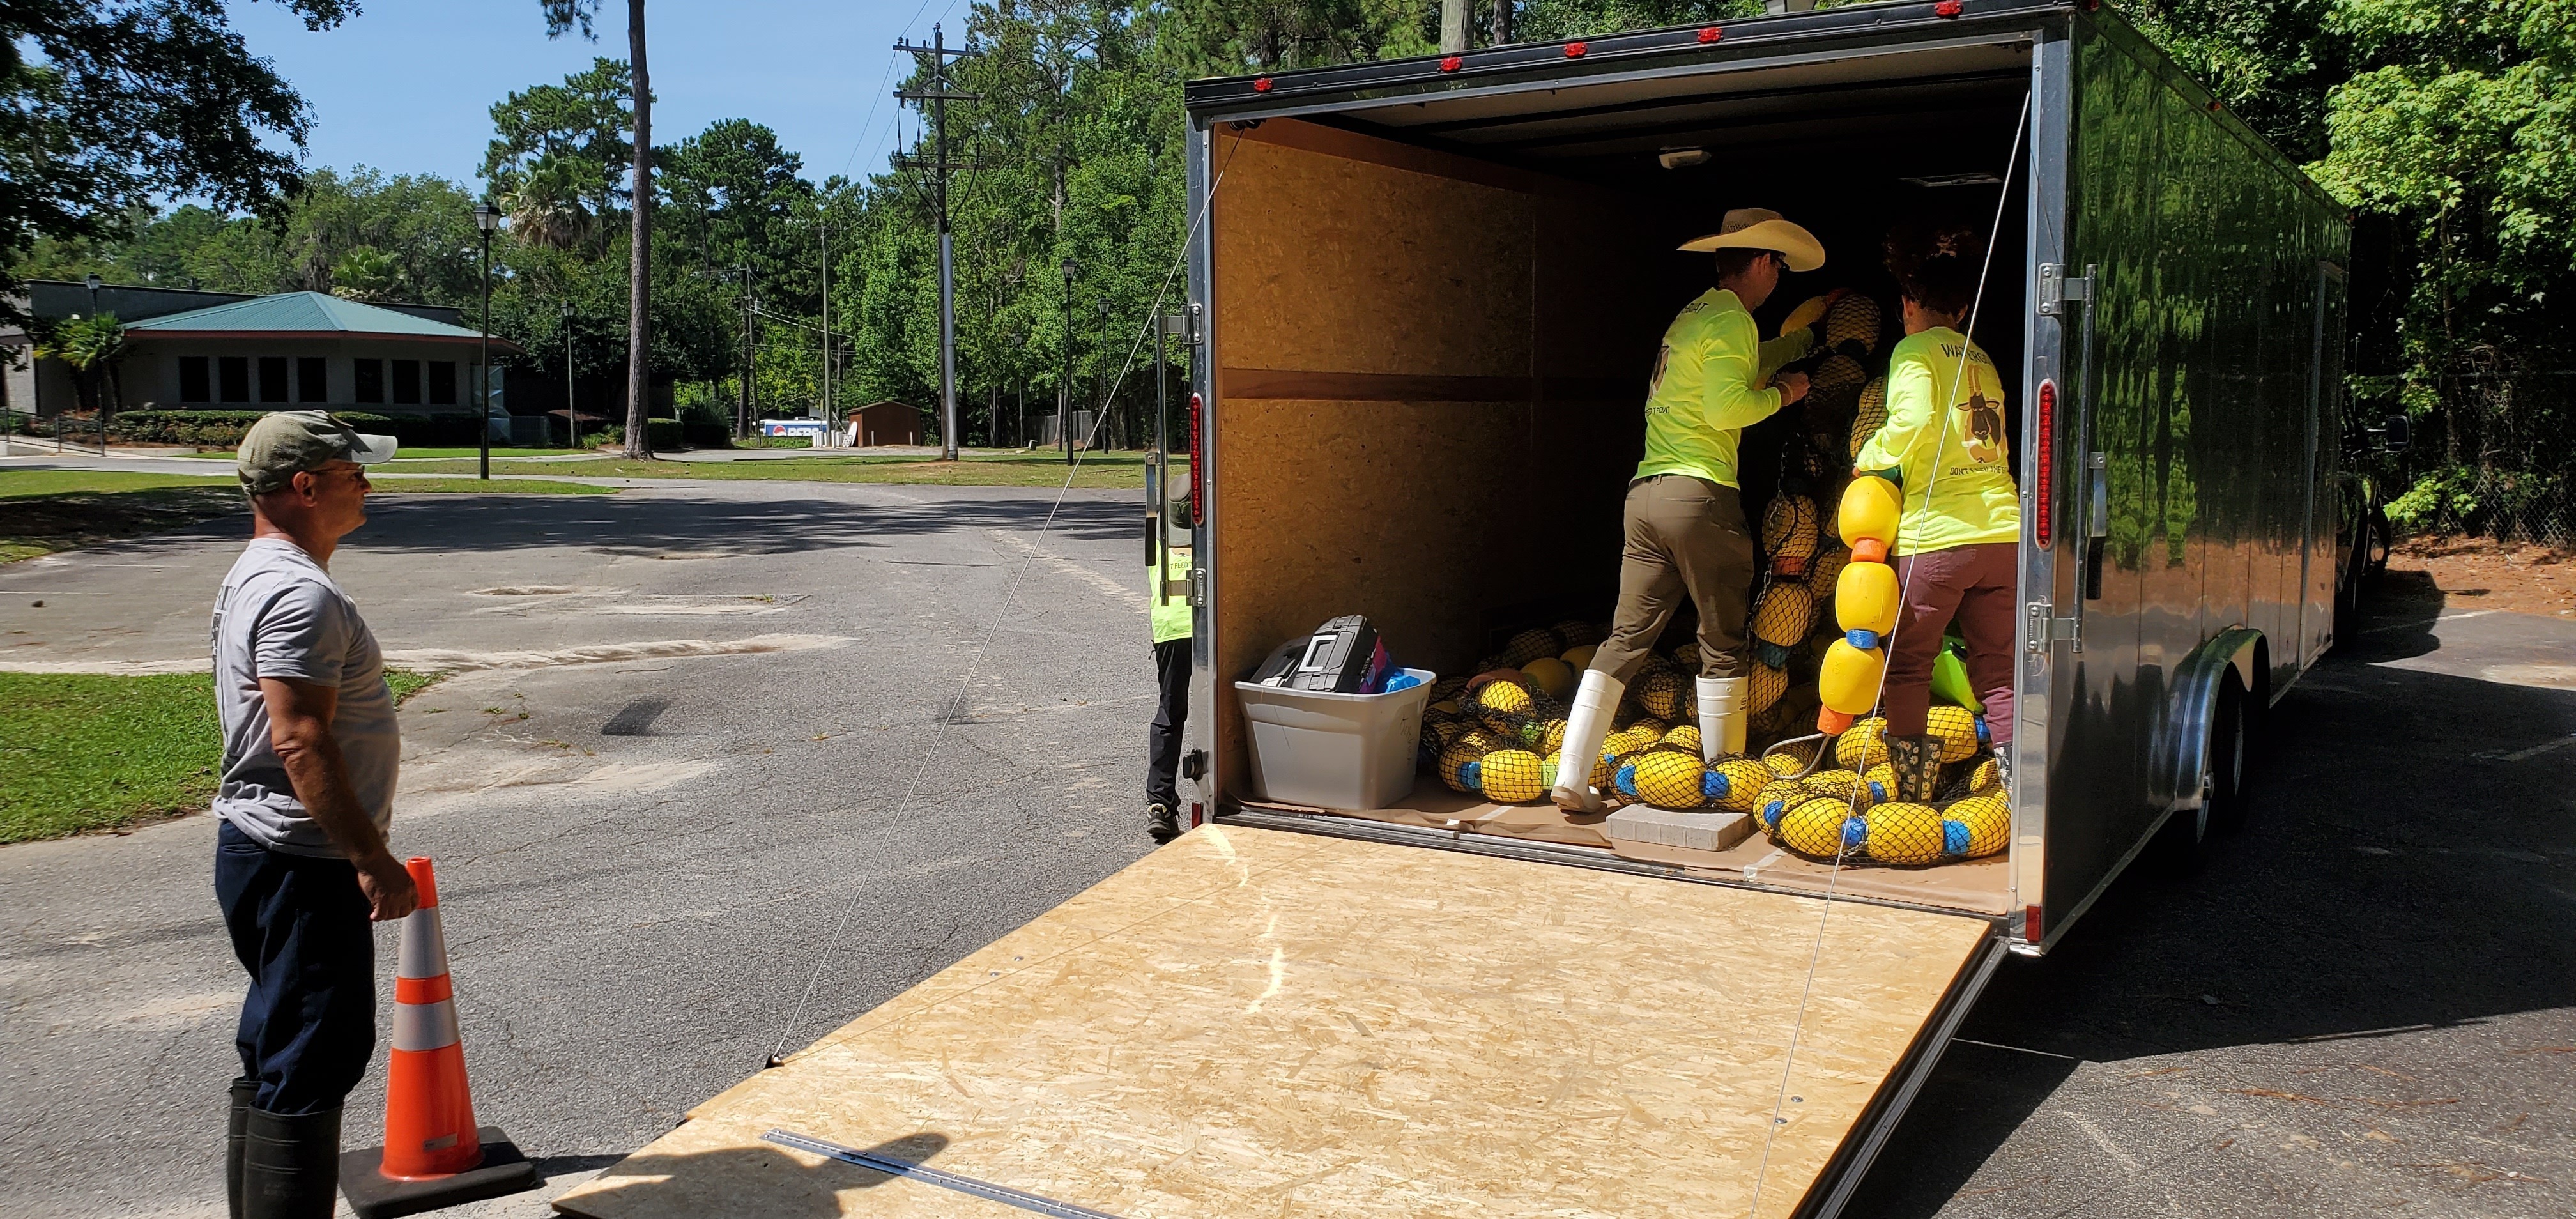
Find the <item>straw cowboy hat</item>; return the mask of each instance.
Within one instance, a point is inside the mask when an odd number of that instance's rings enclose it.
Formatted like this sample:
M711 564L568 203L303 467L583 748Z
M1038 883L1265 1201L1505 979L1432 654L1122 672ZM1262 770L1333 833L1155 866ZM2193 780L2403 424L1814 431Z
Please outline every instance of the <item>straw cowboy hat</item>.
M1790 271L1805 272L1819 269L1827 259L1823 247L1805 228L1783 219L1778 212L1756 208L1737 208L1724 213L1719 233L1697 238L1678 247L1681 251L1703 253L1731 247L1778 252L1786 257Z

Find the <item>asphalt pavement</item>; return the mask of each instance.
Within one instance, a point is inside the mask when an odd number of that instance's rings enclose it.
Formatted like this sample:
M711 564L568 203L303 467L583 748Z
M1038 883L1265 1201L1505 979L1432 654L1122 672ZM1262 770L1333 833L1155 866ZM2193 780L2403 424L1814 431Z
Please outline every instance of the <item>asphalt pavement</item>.
M436 859L478 1116L520 1140L555 1182L546 1192L466 1213L543 1214L541 1199L677 1124L684 1110L1095 882L1142 854L1141 753L1152 688L1134 492L1072 492L1045 531L1052 491L723 482L643 487L606 504L596 497L385 497L331 564L394 656L463 667L402 710L406 747L394 847ZM133 832L0 848L0 1192L11 1216L201 1216L221 1213L218 1148L241 981L209 892L213 821L198 815ZM106 670L201 666L210 598L247 525L237 516L176 533L0 567L0 665ZM383 1105L379 1072L348 1100L352 1135L375 1130Z
M396 848L436 858L477 1107L538 1158L548 1189L452 1213L516 1217L677 1123L685 1110L1142 855L1136 773L1151 695L1133 492L1075 492L1041 536L1051 491L658 480L615 497L389 497L333 564L396 657L458 672L409 704ZM2183 872L2142 869L2118 884L2046 959L2007 961L1845 1214L1872 1216L2569 1215L2576 1197L2576 625L2414 599L2390 601L2278 704L2248 823ZM130 833L0 848L0 1191L12 1216L218 1215L217 1149L240 983L207 887L213 823L198 815ZM234 517L176 533L0 567L0 667L120 671L201 665L207 605L245 523ZM353 1137L376 1128L380 1074L349 1099Z

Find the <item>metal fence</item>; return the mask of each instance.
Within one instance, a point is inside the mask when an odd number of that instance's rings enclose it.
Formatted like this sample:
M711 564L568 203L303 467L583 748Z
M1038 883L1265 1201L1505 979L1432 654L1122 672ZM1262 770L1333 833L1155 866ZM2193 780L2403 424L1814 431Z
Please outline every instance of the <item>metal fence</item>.
M2419 415L2411 446L2396 458L2394 484L2387 489L2391 519L2402 532L2481 536L2503 541L2576 548L2576 368L2465 374L2443 378L2433 409Z

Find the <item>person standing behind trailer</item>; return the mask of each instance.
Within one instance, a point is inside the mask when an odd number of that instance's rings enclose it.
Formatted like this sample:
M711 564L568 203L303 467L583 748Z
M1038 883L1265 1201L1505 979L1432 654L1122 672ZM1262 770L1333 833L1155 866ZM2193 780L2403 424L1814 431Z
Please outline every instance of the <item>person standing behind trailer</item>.
M245 1076L233 1083L226 1167L232 1214L260 1219L323 1219L335 1206L342 1105L371 1060L375 1032L372 922L401 920L418 902L412 877L387 847L401 741L378 644L353 603L326 572L338 541L365 522L366 465L392 457L393 437L359 435L319 411L271 413L250 427L239 448L238 473L253 510L254 535L218 590L211 629L214 677L223 741L214 886L236 956L251 977L235 1037Z
M1737 461L1741 430L1804 398L1806 376L1786 373L1765 388L1762 373L1796 354L1781 344L1762 345L1751 311L1767 301L1785 271L1812 271L1824 265L1825 251L1811 234L1772 211L1747 208L1727 211L1718 233L1681 245L1684 252L1714 252L1718 285L1686 305L1666 330L1647 389L1645 455L1626 493L1620 586L1611 634L1596 650L1574 697L1551 798L1563 810L1589 813L1604 807L1588 780L1625 687L1668 624L1685 591L1698 609L1702 670L1696 690L1703 752L1708 759L1744 749L1744 679L1736 676L1756 552L1739 500Z
M1192 541L1189 516L1188 473L1167 476L1162 520L1162 573L1148 569L1148 600L1159 695L1156 715L1149 725L1148 834L1158 846L1179 836L1177 774L1182 748L1192 664L1193 619L1189 596L1169 590L1187 587Z
M1887 379L1886 420L1855 456L1855 472L1885 476L1902 488L1903 510L1891 557L1904 597L1884 677L1884 711L1900 801L1928 802L1938 785L1941 742L1926 733L1931 678L1947 627L1955 617L1966 646L1966 671L1983 707L1999 767L2007 767L2013 728L2016 564L2021 518L2009 461L2002 381L1989 357L1956 328L1973 306L1986 248L1974 228L1915 220L1898 225L1885 242L1886 263L1900 290L1904 338L1893 350Z

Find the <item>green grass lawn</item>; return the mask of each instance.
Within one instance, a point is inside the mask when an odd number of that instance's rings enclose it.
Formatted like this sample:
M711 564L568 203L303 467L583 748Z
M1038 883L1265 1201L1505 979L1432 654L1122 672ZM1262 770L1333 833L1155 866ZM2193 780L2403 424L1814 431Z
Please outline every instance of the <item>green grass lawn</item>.
M222 746L210 674L152 675L148 676L0 673L0 844L123 827L205 808L216 784ZM439 676L389 669L387 678L399 702L436 681Z
M231 477L56 469L0 469L0 564L48 553L144 535L246 510L238 482ZM438 477L434 478L389 478L375 484L383 493L550 494L593 495L613 493L613 488L569 482Z
M395 461L434 459L479 459L480 450L470 447L402 447L397 454ZM491 452L495 458L516 457L567 456L576 451L562 448L538 448L496 447ZM237 455L231 450L208 450L182 456L207 460L234 461Z
M671 478L1044 487L1064 485L1068 471L1060 452L1045 451L970 456L954 463L903 456L786 458L751 461L630 461L623 459L583 463L578 469L582 477ZM1071 485L1084 488L1140 488L1143 484L1143 454L1131 452L1086 454ZM494 473L546 475L569 472L553 463L494 463ZM459 462L424 466L441 473L473 473L473 465Z
M537 479L496 479L488 481L473 477L382 477L371 480L374 494L452 493L457 494L542 494L597 495L613 494L617 488L593 484ZM539 469L537 473L560 472L560 467Z

